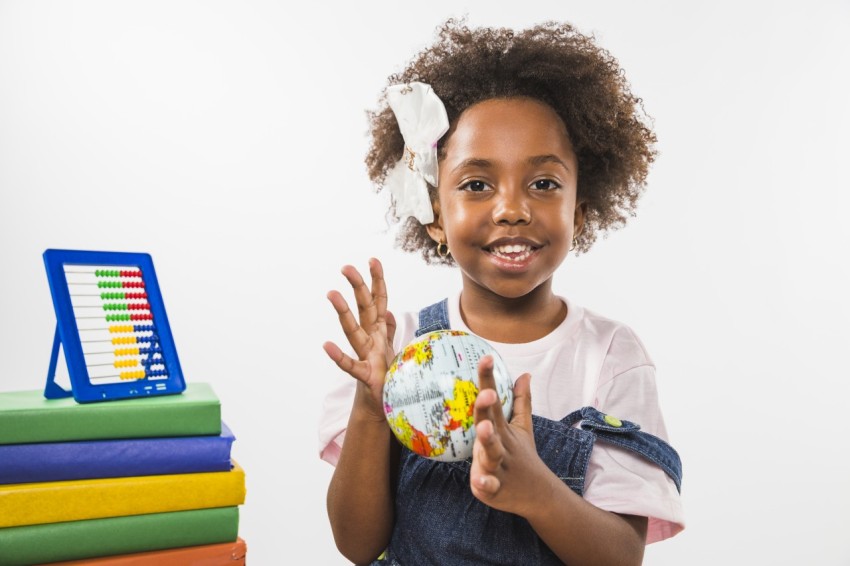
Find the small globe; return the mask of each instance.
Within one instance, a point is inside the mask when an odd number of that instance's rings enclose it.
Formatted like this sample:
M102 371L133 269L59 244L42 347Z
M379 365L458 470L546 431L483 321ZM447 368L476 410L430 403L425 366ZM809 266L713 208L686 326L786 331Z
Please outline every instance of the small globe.
M513 383L503 361L493 347L479 337L462 331L440 330L419 336L403 348L394 359L386 375L383 392L384 408L389 425L400 442L415 453L427 458L443 461L460 461L471 457L475 434L473 408L478 392L478 361L487 354L492 355L494 360L493 374L504 417L510 418L513 400Z

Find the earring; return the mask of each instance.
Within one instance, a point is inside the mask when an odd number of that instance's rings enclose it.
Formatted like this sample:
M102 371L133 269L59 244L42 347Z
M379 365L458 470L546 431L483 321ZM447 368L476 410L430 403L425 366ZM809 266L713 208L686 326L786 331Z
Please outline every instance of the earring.
M438 256L442 258L446 258L450 253L447 243L443 242L438 242L436 248L436 252Z
M573 251L577 246L577 237L574 236L572 243L572 248L571 246L570 251Z

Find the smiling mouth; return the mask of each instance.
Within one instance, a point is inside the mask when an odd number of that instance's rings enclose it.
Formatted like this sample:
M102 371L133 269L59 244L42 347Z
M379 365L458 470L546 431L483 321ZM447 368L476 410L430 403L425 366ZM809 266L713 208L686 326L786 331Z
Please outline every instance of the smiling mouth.
M524 244L512 244L510 245L499 245L486 248L488 252L497 257L504 260L516 262L521 262L529 258L538 248Z

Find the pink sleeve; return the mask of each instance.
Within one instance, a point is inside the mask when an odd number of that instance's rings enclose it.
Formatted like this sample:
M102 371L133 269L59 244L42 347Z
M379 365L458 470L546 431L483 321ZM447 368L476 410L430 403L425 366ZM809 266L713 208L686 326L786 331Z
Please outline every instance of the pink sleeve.
M318 428L319 454L322 459L335 466L338 460L353 401L356 383L355 379L340 372L338 382L325 398Z
M648 517L647 544L663 540L679 533L684 527L684 515L679 494L674 483L663 470L645 459L623 448L597 441L592 452L585 481L585 499L603 509L613 512ZM597 392L597 408L607 414L639 424L642 430L667 441L667 434L658 400L655 378L655 367L649 363L626 371L601 384Z

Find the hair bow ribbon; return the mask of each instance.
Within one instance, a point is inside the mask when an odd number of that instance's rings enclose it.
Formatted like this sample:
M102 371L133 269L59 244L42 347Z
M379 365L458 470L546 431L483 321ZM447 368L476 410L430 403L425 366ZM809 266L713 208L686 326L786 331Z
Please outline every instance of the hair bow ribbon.
M387 173L384 184L390 191L394 203L396 215L401 219L412 215L422 224L430 224L434 219L427 183L436 187L438 180L437 142L450 129L445 106L429 85L419 82L390 86L387 90L388 103L395 116L405 143L404 155Z

